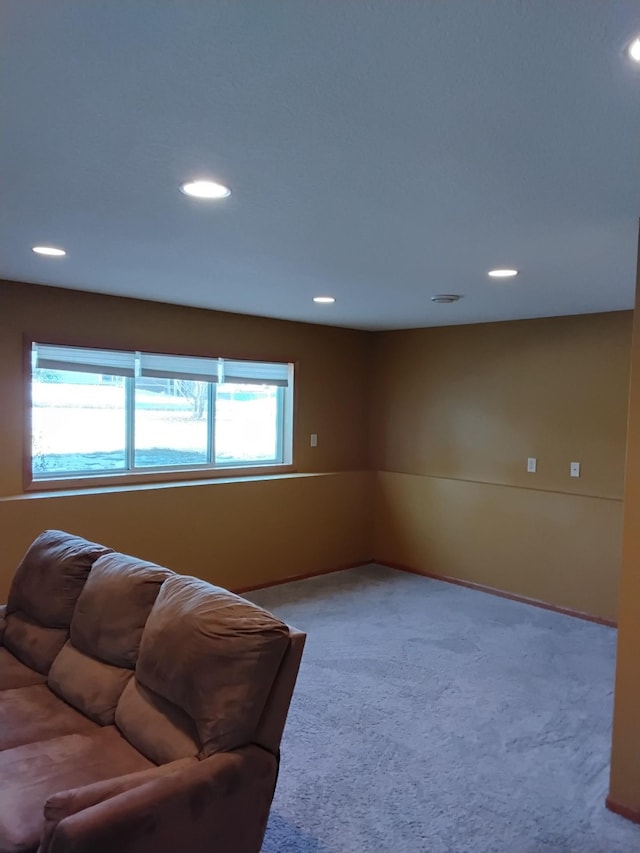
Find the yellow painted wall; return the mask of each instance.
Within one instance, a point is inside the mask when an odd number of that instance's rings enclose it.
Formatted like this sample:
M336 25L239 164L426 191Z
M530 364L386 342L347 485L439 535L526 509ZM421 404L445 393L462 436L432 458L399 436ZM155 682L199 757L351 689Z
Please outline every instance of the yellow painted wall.
M123 550L238 588L374 558L476 582L615 619L622 518L622 490L631 326L631 312L472 326L368 334L363 332L235 315L18 283L0 282L0 541L0 600L4 597L18 558L33 537L45 527L60 526ZM126 348L297 361L296 471L317 476L88 491L81 494L24 496L23 483L25 383L24 341L33 339ZM529 454L538 457L538 474L528 476L524 465ZM567 477L569 460L582 462L582 478ZM318 448L308 447L310 432L319 433Z
M640 257L639 241L638 272L634 320L627 448L623 537L618 624L618 639L611 769L610 796L613 806L627 810L627 815L640 822Z
M372 457L377 476L373 553L376 559L479 583L611 619L616 617L622 522L622 505L632 312L381 333L375 337L374 370L376 381L372 412ZM569 461L581 462L581 479L569 478ZM528 475L525 462L530 455L538 459L538 473Z
M366 434L368 427L370 337L364 332L260 318L54 288L0 281L0 386L5 404L0 409L0 435L2 439L0 474L0 496L21 492L24 427L24 373L23 338L49 342L52 337L69 344L116 348L297 362L296 385L297 422L295 428L300 439L295 451L299 472L361 469L368 466ZM318 433L318 447L311 449L307 439L310 432Z
M18 283L0 282L0 569L0 600L3 600L18 559L34 536L46 527L60 527L188 573L192 573L237 588L369 559L370 479L367 444L371 337L363 332L244 316ZM30 339L84 345L296 362L295 464L298 472L328 476L257 480L110 491L96 490L62 496L25 496L23 480L25 391L24 341ZM310 448L308 438L310 432L318 433L318 447Z
M5 600L12 574L27 545L45 528L61 528L109 545L117 550L157 562L179 572L197 576L227 588L239 589L302 574L343 567L366 560L369 555L369 521L372 472L349 471L261 480L219 481L199 484L141 487L123 491L109 490L85 494L27 496L0 500L0 529L2 533L2 563L0 571L0 601Z

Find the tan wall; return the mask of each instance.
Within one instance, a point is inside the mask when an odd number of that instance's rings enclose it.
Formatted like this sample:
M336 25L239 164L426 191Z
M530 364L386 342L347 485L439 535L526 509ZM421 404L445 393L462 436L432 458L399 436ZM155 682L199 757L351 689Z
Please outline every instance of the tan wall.
M634 322L629 410L622 559L618 625L618 639L611 769L610 797L614 806L626 810L627 814L640 823L640 525L637 521L640 517L640 245L639 241L638 273Z
M0 281L0 600L25 545L45 526L60 526L176 568L209 577L212 553L219 562L217 582L238 588L372 558L485 584L609 618L616 616L631 312L578 317L371 334ZM336 472L334 476L148 488L46 497L23 496L25 338L105 346L297 361L296 463L299 473ZM528 476L524 465L529 454L538 457L538 474ZM567 477L569 460L582 462L582 478ZM308 446L308 433L318 432L319 447ZM370 377L375 391L369 413Z
M30 496L0 500L0 528L2 535L0 574L0 600L4 602L14 570L28 544L45 528L61 528L107 544L118 550L160 563L183 574L192 574L231 589L240 589L301 574L348 566L366 560L369 555L369 521L372 472L354 471L318 475L159 487L82 494Z
M367 490L359 492L371 475L352 473L368 469L367 444L371 337L363 332L229 314L18 283L0 282L0 594L6 589L16 561L34 535L46 527L59 526L207 578L214 571L219 582L238 587L368 559L370 548L363 534L369 520ZM39 498L23 497L25 382L24 341L30 339L108 347L296 361L295 463L298 472L345 472L332 477L253 481L249 483L197 485ZM310 432L318 433L318 448L309 447Z
M66 290L0 281L0 383L3 405L0 409L1 462L0 469L0 496L22 492L23 422L25 384L23 338L46 341L53 337L69 344L75 343L101 347L291 361L297 362L296 406L296 459L298 471L329 471L367 468L368 459L366 437L368 425L370 337L364 332L267 319ZM318 433L318 447L310 448L308 439L310 432Z
M373 467L379 469L375 519L374 558L491 586L607 618L615 618L620 557L626 424L632 312L382 333L375 338L372 449ZM569 461L581 462L581 479L569 478ZM538 459L538 474L526 473L526 461L530 455Z

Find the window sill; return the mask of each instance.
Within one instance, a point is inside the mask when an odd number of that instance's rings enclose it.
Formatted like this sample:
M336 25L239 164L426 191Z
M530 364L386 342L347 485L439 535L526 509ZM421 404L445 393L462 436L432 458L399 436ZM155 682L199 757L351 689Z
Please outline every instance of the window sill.
M108 474L83 477L55 478L31 481L25 485L25 497L33 497L57 494L79 494L110 491L120 491L155 488L167 488L179 486L219 483L229 483L259 479L274 479L293 475L298 476L294 465L271 465L229 469L195 469L169 472L165 471L134 473Z

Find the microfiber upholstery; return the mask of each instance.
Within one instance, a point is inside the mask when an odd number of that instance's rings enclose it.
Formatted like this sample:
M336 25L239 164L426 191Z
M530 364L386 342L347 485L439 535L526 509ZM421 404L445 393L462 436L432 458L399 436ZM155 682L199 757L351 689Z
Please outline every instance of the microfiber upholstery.
M5 646L20 660L28 667L43 675L47 674L54 660L67 640L68 636L68 627L62 628L49 627L41 624L21 611L17 611L8 615L5 636Z
M19 660L4 647L0 647L0 692L5 690L46 683L46 676L28 667Z
M70 638L53 663L48 678L50 689L100 725L113 724L117 703L135 667L142 633L150 611L162 584L173 573L156 565L118 553L110 553L97 560L78 600L70 628Z
M254 853L260 849L277 778L279 744L305 638L261 608L225 590L58 531L47 531L32 545L19 567L6 608L0 606L0 853L107 853L126 848L137 853L204 853L210 849Z
M37 537L26 553L17 570L12 583L6 610L6 624L3 640L4 645L20 662L46 676L52 663L67 639L69 626L78 599L93 564L102 555L111 551L103 546L58 530L47 530Z
M289 641L288 627L265 611L242 598L198 579L176 575L168 579L161 588L144 630L136 670L136 680L146 688L179 708L193 720L199 739L201 757L243 746L251 741ZM135 746L143 735L135 720L130 720L127 736Z
M48 847L40 846L38 853L167 853L257 853L261 850L277 773L277 758L254 745L230 753L220 753L177 770L141 782L125 791L62 819L55 827ZM44 841L48 833L46 826L42 836Z
M21 746L0 753L0 851L4 853L36 853L44 824L44 805L48 798L59 792L140 771L149 769L154 766L127 743L113 726L98 729L88 734L71 734Z
M160 764L198 755L200 748L198 733L191 717L180 708L142 685L133 677L127 684L116 709L115 722L125 737L135 744L136 748L156 764Z
M69 641L57 657L52 666L48 678L48 686L56 694L100 725L113 724L115 711L118 701L128 681L134 673L130 669L113 666L81 652Z
M61 735L90 732L98 729L97 724L56 696L45 684L6 690L0 694L0 752L24 744L47 740Z
M174 574L165 568L119 553L111 553L97 560L77 603L70 631L71 642L77 649L115 666L135 668L142 633L152 607L157 597L162 583Z
M7 614L23 611L42 624L51 627L68 628L80 593L83 588L92 565L98 558L111 550L103 546L59 530L47 530L34 540L18 567L12 583L7 605Z
M72 815L140 786L146 782L172 775L198 764L197 758L185 758L157 767L153 767L113 778L100 781L81 787L59 792L48 798L44 806L44 824L38 853L45 853L49 850L52 837L59 822Z

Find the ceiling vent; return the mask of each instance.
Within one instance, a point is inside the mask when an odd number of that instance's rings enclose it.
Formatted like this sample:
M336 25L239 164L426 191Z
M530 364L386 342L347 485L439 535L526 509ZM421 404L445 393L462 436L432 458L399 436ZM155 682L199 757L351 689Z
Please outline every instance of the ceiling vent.
M431 297L431 301L435 303L443 304L447 304L455 302L459 300L462 296L455 294L439 294Z

